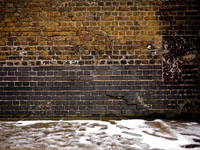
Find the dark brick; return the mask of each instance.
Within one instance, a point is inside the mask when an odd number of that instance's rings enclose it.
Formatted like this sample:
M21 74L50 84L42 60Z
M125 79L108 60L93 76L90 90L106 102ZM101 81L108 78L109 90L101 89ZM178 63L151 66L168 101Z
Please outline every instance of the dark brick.
M161 105L152 105L152 109L165 109L167 107L164 105L159 104Z
M79 106L79 110L92 110L93 108L93 106Z
M80 66L80 69L83 70L94 70L94 66Z
M155 80L162 80L162 76L152 76L152 79Z
M123 80L123 76L110 76L109 79L112 80Z
M105 74L108 75L112 75L112 71L106 71Z
M81 100L94 100L94 97L92 96L81 96Z
M126 102L122 100L117 101L116 99L114 102L113 100L113 105L126 105Z
M21 72L21 75L24 76L29 76L31 74L28 72Z
M8 82L8 87L14 87L14 82Z
M38 86L46 86L46 82L38 82Z
M4 77L4 81L16 81L17 79L17 77Z
M123 109L127 110L132 109L137 109L137 105L126 105L128 106L123 106Z
M103 70L99 71L94 71L93 74L96 75L105 75L105 71Z
M50 70L64 70L67 69L63 66L52 66L51 65Z
M149 75L151 73L147 70L143 70L143 74L145 75Z
M43 71L44 69L44 67L33 67L33 71Z
M138 70L134 72L136 73L134 74L138 75L142 75L142 71L140 70Z
M13 106L21 104L19 102L19 101L13 101Z
M20 88L16 87L4 87L3 89L6 91L10 91L11 90L16 91ZM2 90L2 89L1 88L1 90Z
M53 106L52 105L51 110L64 110L64 106Z
M45 76L45 72L37 72L37 75L40 76Z
M182 89L182 87L180 86L169 86L166 88L171 89Z
M69 76L73 76L76 75L76 72L72 71L69 71L68 74Z
M156 95L150 97L153 99L166 99L166 96Z
M107 106L93 106L93 109L96 110L107 110Z
M7 74L7 72L0 72L0 76L6 76Z
M151 76L139 76L139 80L152 80L154 78Z
M112 81L114 82L110 82L112 83L108 85L113 85L111 84L116 85L121 85L121 81ZM106 83L106 85L107 85L107 84Z
M150 65L139 65L139 69L151 69L154 68Z
M4 69L3 67L4 71L17 71L17 67L4 67Z
M162 69L162 65L154 65L153 64L152 69Z
M112 75L121 75L121 71L114 71L113 70Z
M111 68L108 66L96 66L95 65L94 70L109 70Z
M53 85L59 87L63 86L62 85L62 82L54 82Z
M138 69L138 65L127 65L129 66L125 66L124 69L127 70L137 70Z
M30 67L18 67L18 71L31 71L32 68Z
M28 82L23 82L23 86L29 86L31 84Z
M92 76L82 76L81 75L80 80L85 80L83 81L88 80L86 81L94 80L94 77ZM79 78L77 76L77 80L79 80Z
M49 78L47 77L43 78L45 77L29 77L32 78L33 81L45 81L46 78Z
M78 110L78 106L65 106L65 110L74 110ZM70 111L70 112L71 112L72 111Z
M32 77L18 77L18 81L32 81ZM15 79L15 81L16 81L16 80Z
M47 72L46 75L49 76L53 76L55 74L52 72Z
M96 80L109 80L109 76L98 76L97 75Z
M131 80L136 79L132 76L125 76L124 75L123 80Z
M110 66L110 70L123 70L124 68L124 66L120 66L118 65L116 66Z
M169 99L181 99L182 97L178 95L170 95L166 97Z
M17 76L21 76L22 73L20 72L15 72L16 77Z
M1 106L1 110L7 110L5 111L10 110L12 110L10 111L15 110L15 107L13 106ZM12 104L12 103L11 102L11 104Z
M178 105L167 105L166 108L169 109L176 109L180 106Z
M108 110L121 110L122 106L118 106L117 105L113 106L108 106Z
M183 67L184 71L186 69L191 69L198 68L198 66L196 65L184 65Z

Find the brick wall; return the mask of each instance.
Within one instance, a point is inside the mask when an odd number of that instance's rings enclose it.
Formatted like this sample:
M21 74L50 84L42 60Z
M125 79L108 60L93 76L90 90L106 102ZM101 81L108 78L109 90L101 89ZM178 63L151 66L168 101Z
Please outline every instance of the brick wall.
M163 114L175 114L186 113L199 114L200 106L200 71L199 66L200 52L200 20L200 2L197 0L143 0L139 1L135 0L0 0L0 118L15 117L57 117L80 116L129 116L146 115L158 113Z

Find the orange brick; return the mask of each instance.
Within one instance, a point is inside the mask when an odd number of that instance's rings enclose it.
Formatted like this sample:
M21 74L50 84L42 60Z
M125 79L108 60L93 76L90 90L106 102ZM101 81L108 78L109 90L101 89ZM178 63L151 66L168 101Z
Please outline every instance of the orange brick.
M72 20L75 21L84 21L86 19L83 17L73 17Z
M61 13L59 12L54 12L53 15L55 17L60 17L61 15Z
M80 56L66 56L67 60L80 60Z
M56 28L54 27L46 27L46 29L45 27L46 31L56 31Z
M13 22L14 20L14 18L4 18L4 21L7 22Z
M65 60L66 58L66 56L58 56L58 60Z
M6 7L9 8L10 7L14 7L13 3L6 3Z
M105 21L111 21L115 20L115 17L113 16L110 16L106 17L102 17L102 20Z
M34 12L39 12L43 10L39 7L33 7L32 10Z
M147 16L143 19L148 20L158 20L158 17L156 16Z
M65 41L54 41L54 45L66 45L68 43Z
M25 22L32 22L34 20L31 18L27 18L29 17L20 19L20 21Z
M125 36L124 39L127 40L132 41L136 40L136 36Z
M52 56L43 56L43 58L42 56L43 60L52 60Z
M47 45L47 42L45 41L40 41L39 44L42 45Z
M6 56L0 56L0 60L7 60L9 58Z

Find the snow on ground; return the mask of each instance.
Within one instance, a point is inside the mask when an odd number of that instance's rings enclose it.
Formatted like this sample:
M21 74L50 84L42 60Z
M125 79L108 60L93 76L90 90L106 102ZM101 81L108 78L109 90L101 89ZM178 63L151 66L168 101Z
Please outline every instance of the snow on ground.
M84 120L62 121L53 121L49 120L47 121L43 120L39 121L28 121L6 122L0 121L0 150L162 150L185 150L189 149L194 150L200 150L200 124L195 122L190 122L168 121L159 120L149 121L138 119L132 119L130 120L122 120L118 121L114 120L108 121Z

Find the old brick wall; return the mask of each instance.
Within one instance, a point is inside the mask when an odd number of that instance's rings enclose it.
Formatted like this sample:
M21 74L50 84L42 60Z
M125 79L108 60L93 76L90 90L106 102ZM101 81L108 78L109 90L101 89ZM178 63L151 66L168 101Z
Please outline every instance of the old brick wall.
M80 116L128 116L147 115L156 113L167 114L188 113L199 114L200 102L200 71L199 67L200 47L200 9L200 0L194 0L84 0L0 0L0 118L15 117L57 117Z

